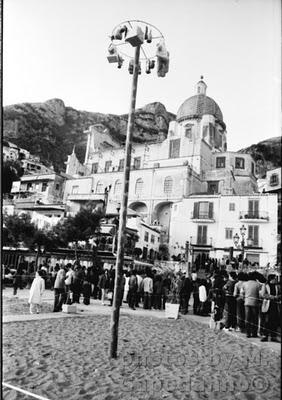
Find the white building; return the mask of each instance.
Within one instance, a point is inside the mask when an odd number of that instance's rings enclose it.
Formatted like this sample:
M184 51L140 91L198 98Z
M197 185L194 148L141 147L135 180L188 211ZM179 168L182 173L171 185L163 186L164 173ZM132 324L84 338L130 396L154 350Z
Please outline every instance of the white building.
M140 252L142 249L142 254L140 254L140 258L149 259L152 261L154 261L159 251L160 237L160 229L156 226L149 225L144 222L139 216L134 218L128 218L127 227L137 230L139 238L136 244L135 248L140 248Z
M184 210L196 194L208 202L211 195L214 200L213 211L218 216L211 229L220 231L225 215L219 213L219 208L224 207L223 199L234 195L234 204L241 197L246 199L247 203L243 207L238 203L239 211L243 213L248 207L248 201L257 196L258 191L255 174L255 163L250 155L227 151L227 133L221 110L215 101L206 95L207 86L202 79L196 84L196 94L183 102L177 113L176 120L170 123L167 138L161 131L156 141L149 143L133 143L128 206L140 214L148 226L158 226L160 230L160 243L168 243L171 251L176 241L183 244L187 239L187 227L176 232L174 206ZM66 182L64 199L71 213L76 213L86 201L92 200L98 204L104 202L107 207L107 212L113 212L121 200L125 147L120 145L108 132L105 126L98 124L89 128L86 132L88 138L84 164L80 164L74 153L68 157L66 172L74 178ZM223 239L222 235L217 235L217 247L224 247ZM271 258L273 255L272 244L269 248L264 245L263 249ZM190 215L181 223L191 225ZM197 233L195 222L194 229L189 237L196 237ZM275 221L271 218L265 226L271 226ZM236 229L235 218L230 228ZM264 212L270 212L268 203ZM238 219L238 223L246 221ZM210 237L214 237L213 231ZM209 253L213 251L211 246Z
M244 246L244 251L245 255L250 262L258 262L261 266L265 266L268 262L272 265L276 263L277 241L277 194L253 194L251 195L193 195L174 205L172 209L172 214L170 230L170 255L177 255L184 252L179 249L185 249L185 242L188 241L192 247L193 251L193 261L199 255L205 254L212 258L221 259L230 255L230 248L233 248L233 253L235 257L242 252L242 237L239 229L244 225L245 229ZM235 234L238 234L240 238L238 247L235 246L234 239Z

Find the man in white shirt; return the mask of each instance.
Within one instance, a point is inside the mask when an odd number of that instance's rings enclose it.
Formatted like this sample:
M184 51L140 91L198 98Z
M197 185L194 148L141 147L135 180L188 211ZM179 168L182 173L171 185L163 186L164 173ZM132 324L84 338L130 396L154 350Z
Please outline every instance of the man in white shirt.
M151 299L153 291L153 281L151 277L146 273L145 278L144 278L142 283L144 294L144 309L151 309Z
M141 298L142 285L143 279L140 272L138 272L136 273L137 281L137 285L138 285L137 289L136 298L135 307L139 307L139 303Z

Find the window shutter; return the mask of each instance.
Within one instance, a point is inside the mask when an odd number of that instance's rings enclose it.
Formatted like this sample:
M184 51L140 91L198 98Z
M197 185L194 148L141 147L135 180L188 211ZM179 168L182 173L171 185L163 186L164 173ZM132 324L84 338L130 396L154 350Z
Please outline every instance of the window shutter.
M253 231L254 237L253 235L254 245L256 245L256 247L259 243L259 226L255 226L253 227Z
M198 226L198 230L197 243L200 244L201 243L202 231L202 226L200 226L202 225Z
M194 205L194 209L193 216L194 218L198 218L199 216L199 202L195 202Z
M255 200L257 201L254 201L254 216L258 218L259 216L259 201Z
M249 201L248 213L251 214L253 213L253 202L254 201L250 200Z
M248 229L248 239L252 239L253 241L254 237L254 232L253 227L251 224Z
M202 229L202 244L207 244L207 226L203 226Z
M209 204L209 218L212 219L213 217L213 204L211 201Z

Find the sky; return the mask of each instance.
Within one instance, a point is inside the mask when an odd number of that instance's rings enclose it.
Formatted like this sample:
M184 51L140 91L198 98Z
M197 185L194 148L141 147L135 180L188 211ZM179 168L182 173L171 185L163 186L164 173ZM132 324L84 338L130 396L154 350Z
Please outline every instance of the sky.
M150 75L143 73L139 75L136 108L155 101L163 103L168 111L175 113L184 101L195 94L195 86L202 74L207 85L207 95L215 100L220 107L227 127L228 150L233 151L281 134L281 11L280 0L86 0L5 0L3 11L3 106L25 102L43 102L52 98L61 98L66 105L79 110L117 114L127 113L129 109L132 78L125 65L120 69L107 61L107 52L113 28L124 21L138 19L156 26L163 34L170 57L170 68L166 77L158 77L154 69ZM152 42L151 55L155 52L156 42Z

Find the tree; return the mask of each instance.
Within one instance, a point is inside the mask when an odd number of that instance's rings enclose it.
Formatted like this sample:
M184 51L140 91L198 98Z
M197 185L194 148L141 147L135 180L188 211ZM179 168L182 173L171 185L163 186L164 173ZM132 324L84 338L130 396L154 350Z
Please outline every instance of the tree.
M46 250L51 250L57 247L58 243L58 239L53 231L47 231L38 229L36 225L32 223L30 215L26 214L22 214L18 215L17 214L13 215L4 215L3 220L3 227L2 242L4 246L18 247L22 243L30 249L34 250L36 246L44 246Z
M2 188L3 194L6 194L11 192L11 190L13 182L19 180L22 175L23 175L24 171L19 161L8 161L10 160L3 162L2 175Z
M37 230L36 226L31 222L31 217L27 214L22 214L20 215L4 215L3 220L4 231L3 240L3 245L8 246L17 247L22 241L29 248L33 242L35 234Z
M69 242L74 242L77 244L78 241L86 241L96 232L97 232L100 226L100 221L103 216L101 212L95 210L91 207L86 207L79 211L74 217L70 216L68 217L62 222L56 225L54 232L57 237L63 244L67 246Z
M161 244L159 247L159 258L162 260L168 260L169 258L169 250L167 245L165 244Z

